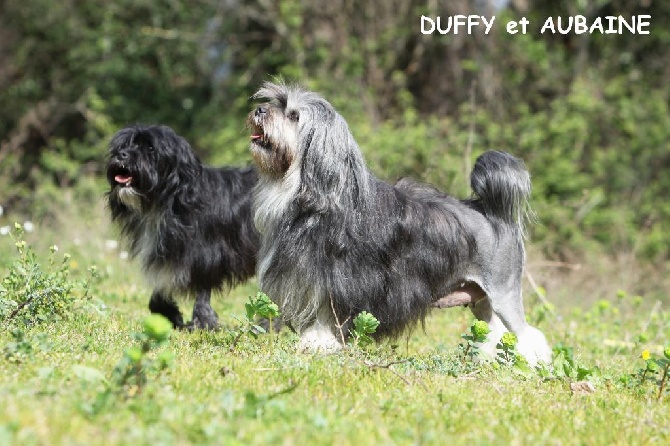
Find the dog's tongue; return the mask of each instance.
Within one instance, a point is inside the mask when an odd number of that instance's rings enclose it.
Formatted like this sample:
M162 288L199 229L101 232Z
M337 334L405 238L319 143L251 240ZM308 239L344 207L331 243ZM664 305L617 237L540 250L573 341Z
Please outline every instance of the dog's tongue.
M116 175L114 179L117 183L125 185L131 181L132 177L124 175Z
M263 135L258 133L255 133L251 135L251 139L253 140L257 139L262 138Z

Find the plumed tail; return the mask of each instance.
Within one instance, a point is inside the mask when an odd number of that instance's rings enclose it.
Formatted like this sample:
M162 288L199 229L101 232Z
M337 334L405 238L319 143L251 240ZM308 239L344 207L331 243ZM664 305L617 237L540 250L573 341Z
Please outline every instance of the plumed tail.
M531 191L531 185L530 176L522 161L505 152L497 151L488 151L481 155L476 161L471 174L471 186L474 193L478 196L484 215L496 224L501 224L519 231L522 236L526 236L526 226L534 220L534 215L528 202Z

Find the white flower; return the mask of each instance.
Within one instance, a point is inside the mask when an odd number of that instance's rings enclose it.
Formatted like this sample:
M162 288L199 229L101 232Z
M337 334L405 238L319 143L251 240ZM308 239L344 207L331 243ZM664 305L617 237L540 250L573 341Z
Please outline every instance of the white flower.
M0 227L0 235L8 235L10 232L10 226L4 226Z
M119 253L119 257L124 260L127 259L128 259L129 255L127 251L122 251Z
M26 221L23 225L24 230L29 233L34 231L34 224L30 221Z

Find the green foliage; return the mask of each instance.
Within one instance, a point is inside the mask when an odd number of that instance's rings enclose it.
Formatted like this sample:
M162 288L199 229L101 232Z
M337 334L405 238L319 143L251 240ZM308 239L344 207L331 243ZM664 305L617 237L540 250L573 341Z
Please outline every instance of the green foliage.
M649 350L644 350L641 355L645 365L637 373L639 386L647 382L652 382L658 386L657 400L660 400L668 389L667 385L670 377L670 346L666 346L663 352L663 356L656 355L652 355ZM629 381L623 381L629 384L630 385Z
M51 344L46 333L41 333L33 337L27 337L25 331L18 328L11 329L12 340L3 347L3 352L5 359L12 363L19 364L28 359L32 359L36 351L41 351L43 352L51 350Z
M273 326L273 320L276 320L280 315L278 306L264 293L258 292L255 298L248 296L248 301L245 305L245 319L240 326L228 332L234 336L230 349L233 350L242 336L246 335L251 337L256 340L260 334L268 332L262 324L267 321L270 334L272 335L274 331ZM274 337L270 336L270 342L273 343Z
M250 162L244 120L253 103L249 98L262 81L275 78L297 81L324 94L348 120L373 172L390 181L409 175L462 197L469 195L469 170L476 155L491 148L511 151L525 160L534 181L533 203L542 223L532 228L532 239L551 257L570 257L590 250L609 254L628 252L657 264L669 258L670 234L663 225L670 217L670 204L658 199L669 189L667 143L670 138L669 88L666 78L669 7L665 3L636 1L532 2L525 12L511 7L500 10L492 33L452 39L418 35L418 17L423 14L445 16L464 13L464 2L361 1L334 3L327 0L231 3L212 0L135 2L131 1L58 3L41 0L6 0L0 18L0 64L8 75L0 76L0 185L5 206L42 218L52 217L48 205L63 206L63 191L101 173L107 144L115 129L133 122L168 124L187 137L202 157L211 162L241 165ZM588 36L539 34L539 25L547 16L651 14L655 28L649 36ZM502 24L523 13L532 23L527 35L506 33Z
M516 346L518 342L517 336L513 333L509 332L505 332L502 336L497 346L498 351L498 355L496 359L503 364L514 364L518 356L520 356L516 351Z
M566 345L559 344L553 348L553 358L552 363L549 367L540 365L539 371L539 375L545 379L562 379L574 381L580 381L600 376L600 370L596 367L587 367L578 363L574 357L574 348Z
M253 321L257 317L269 319L276 319L279 315L279 311L278 307L265 293L258 292L255 299L249 298L249 302L245 304L246 316L248 321Z
M473 362L479 359L481 355L481 352L478 345L486 341L488 335L491 331L487 322L480 320L474 320L471 325L469 334L462 334L461 337L466 343L460 343L458 347L461 352L463 361Z
M245 304L245 312L247 327L246 332L255 338L260 333L265 333L266 330L261 326L256 324L256 318L264 318L269 321L270 331L272 331L272 321L278 317L280 313L277 305L265 294L261 292L258 292L255 298L249 297L249 302Z
M541 327L556 347L553 364L538 370L492 361L463 361L463 351L456 346L464 326L474 341L487 335L486 324L472 322L468 309L431 312L423 329L412 333L398 345L381 343L375 349L348 349L331 355L296 355L297 335L286 329L276 335L272 346L264 336L248 336L230 352L230 337L237 331L232 309L239 308L244 316L247 304L257 299L253 283L231 291L225 298L211 301L221 318L221 330L201 332L171 331L166 321L145 320L147 289L127 291L128 283L117 279L134 273L130 264L108 257L110 267L126 266L124 272L102 277L109 305L115 309L101 316L95 313L49 325L37 324L21 328L21 333L0 329L0 382L5 403L0 409L0 437L6 444L82 442L90 445L104 435L109 444L171 444L362 443L418 443L451 442L486 443L492 438L509 443L528 443L550 437L560 442L594 442L606 444L646 442L667 443L670 434L661 428L667 417L667 378L661 399L657 401L663 370L648 371L644 380L640 379L645 359L636 359L641 350L649 350L649 359L665 359L670 316L665 307L651 309L648 300L636 305L635 294L615 293L606 305L601 298L587 311L574 312L560 301L551 319ZM488 429L471 429L473 416ZM167 362L159 358L166 349L173 353ZM154 340L148 352L143 346L147 336ZM590 384L591 391L579 391L579 384ZM613 430L614 426L629 426L629 430ZM572 292L579 287L562 284Z
M74 373L82 381L91 382L102 385L102 390L98 392L92 403L84 402L80 404L80 409L88 416L95 416L108 409L117 402L119 397L128 398L135 398L142 394L150 383L171 366L174 360L173 352L164 348L169 342L169 338L172 328L171 322L161 315L153 314L144 319L142 333L135 333L134 337L140 344L127 348L124 352L122 357L115 366L109 380L105 378L104 374L95 368L78 365L73 368Z
M23 238L23 227L16 222L12 235L17 252L17 258L9 268L7 273L0 283L0 320L4 325L13 324L29 325L39 323L50 323L69 318L78 305L84 305L90 298L90 285L97 276L97 269L94 265L88 269L89 277L82 280L74 280L70 278L70 255L65 253L59 263L56 258L58 248L55 244L50 247L50 254L46 269L42 266L33 250Z
M168 344L169 337L172 327L171 322L161 315L153 314L145 318L143 323L144 331L134 336L140 345L128 348L125 352L122 359L117 363L112 374L112 382L120 388L124 388L133 394L140 392L147 383L149 374L156 374L166 369L174 356L169 350L163 350L153 358L149 353Z
M353 320L353 330L351 330L353 345L364 348L373 343L374 339L370 335L375 333L380 323L373 315L365 311L363 311L356 316Z

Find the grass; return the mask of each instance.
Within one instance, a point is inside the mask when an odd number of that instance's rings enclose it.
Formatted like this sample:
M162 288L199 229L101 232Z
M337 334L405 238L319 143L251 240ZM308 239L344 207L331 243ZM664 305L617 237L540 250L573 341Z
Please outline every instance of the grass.
M467 361L458 347L473 320L467 309L435 310L427 319L425 328L395 342L350 349L329 356L296 354L297 336L286 329L275 335L237 336L245 323L245 305L258 289L253 281L214 301L223 326L219 332L172 332L167 343L153 346L144 353L148 364L156 365L164 351L173 352L166 368L147 366L143 384L115 382L114 373L131 348L142 345L136 334L142 332L150 290L145 287L134 263L119 257L119 250L104 242L114 236L101 217L99 224L78 222L58 232L38 227L26 239L36 247L38 261L47 262L49 245L61 244L59 253L71 252L72 280L83 278L88 265L96 263L101 277L91 288L92 297L61 321L24 326L5 322L0 332L0 444L106 444L341 444L664 444L670 440L668 390L658 399L659 372L640 379L647 363L639 355L646 349L654 359L661 357L670 337L670 315L662 305L623 292L592 302L588 296L575 295L572 303L556 303L555 312L548 312L526 291L529 318L545 331L552 345L574 350L574 364L545 373L521 374L513 367ZM580 366L596 390L584 392L570 390ZM5 235L0 238L0 254L10 262L15 256L13 242Z

